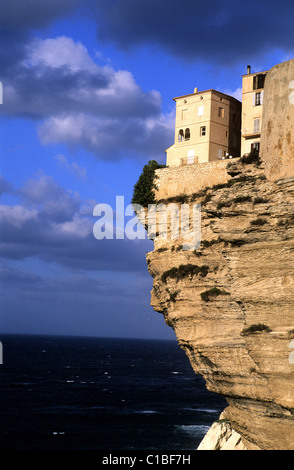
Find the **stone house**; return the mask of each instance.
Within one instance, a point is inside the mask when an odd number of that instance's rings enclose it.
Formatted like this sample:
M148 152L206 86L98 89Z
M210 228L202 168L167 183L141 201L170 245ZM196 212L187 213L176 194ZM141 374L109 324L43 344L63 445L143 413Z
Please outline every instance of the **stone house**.
M267 71L255 73L251 73L251 66L247 66L247 75L242 75L242 103L233 97L212 89L200 92L195 88L194 93L174 98L176 105L176 112L174 144L166 150L166 164L171 167L195 163L205 163L220 160L230 156L237 157L247 154L254 148L259 151L261 134L265 79Z
M264 98L264 90L265 78L267 74L267 71L256 73L251 73L251 67L247 66L247 74L242 76L242 114L241 147L241 155L247 154L254 149L260 150L260 143L262 123L262 118Z
M241 136L240 132L241 126L241 103L236 99L228 95L212 89L199 92L196 87L194 93L174 98L176 105L176 111L175 134L174 144L166 150L167 166L176 166L194 163L204 163L221 159L229 155L236 156L240 156Z

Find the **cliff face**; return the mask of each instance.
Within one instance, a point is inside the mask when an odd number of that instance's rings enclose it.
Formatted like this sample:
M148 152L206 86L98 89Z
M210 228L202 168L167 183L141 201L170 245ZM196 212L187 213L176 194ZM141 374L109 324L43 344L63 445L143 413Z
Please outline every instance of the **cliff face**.
M294 178L285 178L276 182L269 181L265 178L263 165L246 165L239 162L229 164L228 174L232 177L228 182L202 191L190 197L189 204L201 203L201 244L199 249L186 251L182 249L183 240L177 240L154 238L154 251L147 254L148 270L154 279L151 300L153 308L164 315L166 323L174 329L180 346L186 351L193 369L205 378L207 389L224 396L228 403L224 416L232 428L239 434L246 449L294 449L294 360L291 352L294 348L294 274Z

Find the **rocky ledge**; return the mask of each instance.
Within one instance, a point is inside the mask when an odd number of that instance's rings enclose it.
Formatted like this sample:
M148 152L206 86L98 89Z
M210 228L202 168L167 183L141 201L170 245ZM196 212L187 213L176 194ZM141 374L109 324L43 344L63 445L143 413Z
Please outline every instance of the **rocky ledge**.
M188 198L189 204L201 203L201 246L196 250L183 250L183 239L171 240L158 237L154 239L154 251L147 253L148 270L154 279L151 300L153 308L164 315L166 323L174 329L179 344L186 352L194 370L203 376L208 390L222 395L228 403L225 413L226 425L240 437L237 448L252 450L294 449L294 361L291 349L294 349L294 275L294 178L284 178L275 182L265 179L263 164L245 164L238 161L229 163L227 171L231 178L227 183L208 188ZM176 202L172 199L160 202Z

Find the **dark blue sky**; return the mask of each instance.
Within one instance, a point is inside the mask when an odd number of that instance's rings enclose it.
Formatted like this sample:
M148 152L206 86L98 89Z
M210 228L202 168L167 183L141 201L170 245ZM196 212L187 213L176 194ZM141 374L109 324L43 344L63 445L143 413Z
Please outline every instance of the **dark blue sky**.
M240 98L241 76L249 63L254 71L266 70L277 63L293 58L294 43L293 28L294 2L210 0L204 2L185 0L181 3L170 0L11 0L0 4L0 35L1 80L4 87L4 102L0 107L0 143L1 303L0 332L19 333L76 334L88 335L159 338L174 338L174 333L165 325L161 315L153 311L149 304L152 280L146 269L145 252L152 250L153 242L146 240L96 240L93 235L93 209L97 203L107 203L115 210L116 196L124 196L126 206L130 203L133 187L145 163L152 158L164 163L164 150L173 143L174 109L173 97L192 92L197 85L199 89L214 88Z

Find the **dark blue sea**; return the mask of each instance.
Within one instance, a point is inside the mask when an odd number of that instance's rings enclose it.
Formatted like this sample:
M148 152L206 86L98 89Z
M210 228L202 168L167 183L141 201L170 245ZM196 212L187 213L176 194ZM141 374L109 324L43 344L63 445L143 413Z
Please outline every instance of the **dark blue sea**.
M220 397L207 391L203 379L194 373L186 355L176 341L52 336L2 335L0 339L3 345L3 363L0 367L0 450L138 450L192 450L196 448L212 423L226 406L226 402Z

